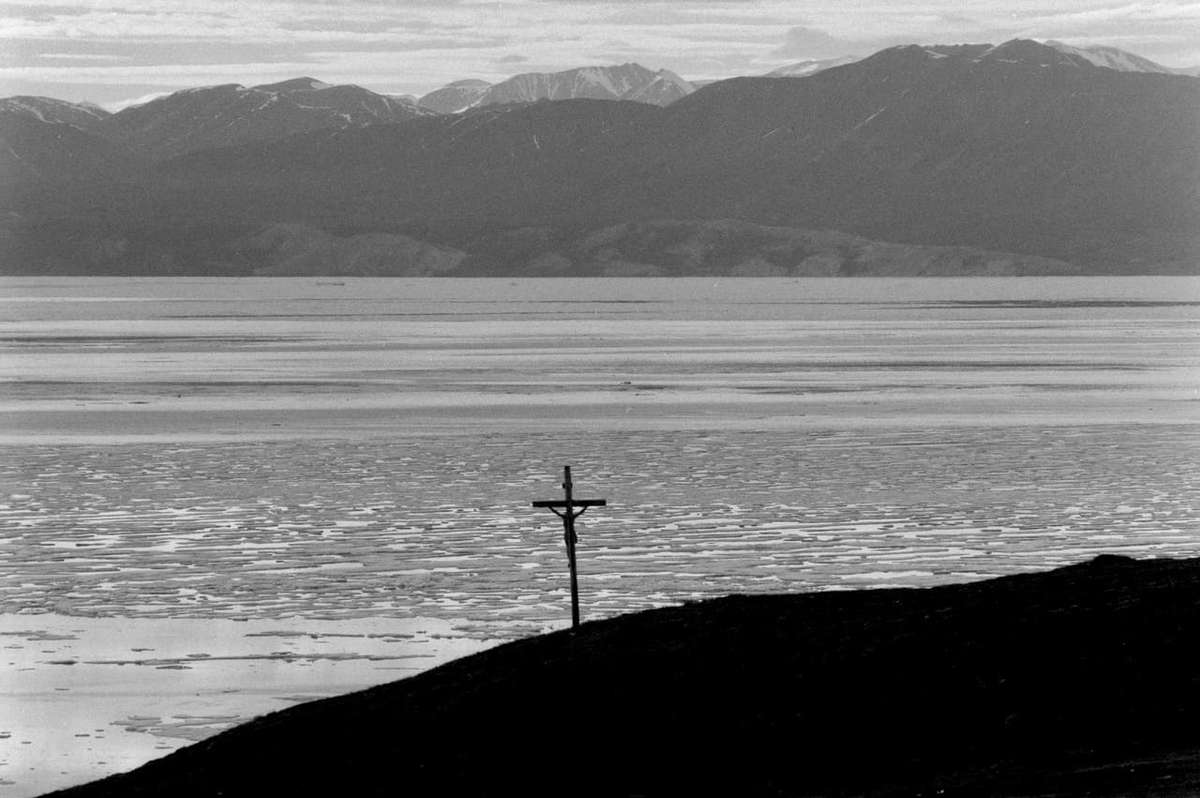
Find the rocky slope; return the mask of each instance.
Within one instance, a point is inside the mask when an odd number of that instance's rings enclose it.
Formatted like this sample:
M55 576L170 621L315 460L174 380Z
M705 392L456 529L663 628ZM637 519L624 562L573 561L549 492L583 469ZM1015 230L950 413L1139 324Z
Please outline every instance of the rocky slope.
M46 190L57 192L72 191L74 186L102 181L108 184L140 179L144 173L145 161L135 150L111 139L97 130L99 120L90 116L79 118L69 111L61 115L37 115L20 112L11 112L0 104L0 211L18 213L27 209L34 200L30 197Z
M581 628L511 643L399 682L274 713L116 777L61 793L72 798L151 795L193 796L462 795L823 795L1188 796L1200 793L1200 665L1191 652L1200 629L1200 562L1104 557L1060 570L936 588L787 595L736 596L586 623Z

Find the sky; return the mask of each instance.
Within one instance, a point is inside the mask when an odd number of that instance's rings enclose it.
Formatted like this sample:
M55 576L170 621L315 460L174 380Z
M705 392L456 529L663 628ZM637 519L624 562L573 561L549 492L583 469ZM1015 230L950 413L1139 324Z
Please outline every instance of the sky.
M585 65L636 62L653 69L666 68L692 80L759 74L801 60L865 54L900 43L999 42L1018 37L1061 40L1074 45L1111 45L1176 68L1200 65L1200 2L1165 0L1114 2L1107 0L1007 0L650 0L139 0L0 0L0 97L29 93L114 107L183 88L224 83L259 84L305 75L331 83L355 83L378 92L420 95L460 78L496 81L521 72L557 71Z

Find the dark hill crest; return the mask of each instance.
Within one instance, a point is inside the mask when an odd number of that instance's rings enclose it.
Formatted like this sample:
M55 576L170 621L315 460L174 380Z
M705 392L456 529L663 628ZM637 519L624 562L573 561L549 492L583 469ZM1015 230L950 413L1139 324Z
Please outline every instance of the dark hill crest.
M141 795L192 796L450 794L495 795L864 795L1194 795L1200 788L1200 669L1190 652L1200 628L1200 560L1147 560L1107 556L1058 570L936 588L781 595L735 596L586 623L575 633L566 631L510 643L402 681L273 713L123 775L62 793L77 798Z

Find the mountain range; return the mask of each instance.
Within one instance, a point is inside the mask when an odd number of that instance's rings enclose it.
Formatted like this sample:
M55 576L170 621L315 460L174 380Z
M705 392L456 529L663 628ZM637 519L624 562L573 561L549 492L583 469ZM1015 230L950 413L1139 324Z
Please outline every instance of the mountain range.
M126 273L632 274L903 274L1196 273L1200 267L1200 82L1135 57L1016 39L999 45L900 46L844 63L796 68L797 77L740 77L694 88L675 75L631 65L516 77L503 83L459 82L414 101L304 78L248 88L231 84L184 91L115 113L40 97L0 99L0 267L5 272Z

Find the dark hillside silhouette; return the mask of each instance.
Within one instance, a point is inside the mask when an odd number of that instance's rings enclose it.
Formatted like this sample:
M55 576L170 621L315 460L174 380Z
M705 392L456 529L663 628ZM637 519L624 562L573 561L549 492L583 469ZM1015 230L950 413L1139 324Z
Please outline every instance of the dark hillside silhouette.
M1193 651L1200 632L1200 560L1137 561L1105 555L1087 563L1048 572L928 589L731 597L586 623L577 630L518 641L392 684L271 714L124 775L63 793L76 798L108 796L549 795L1194 795L1200 792L1200 664Z

